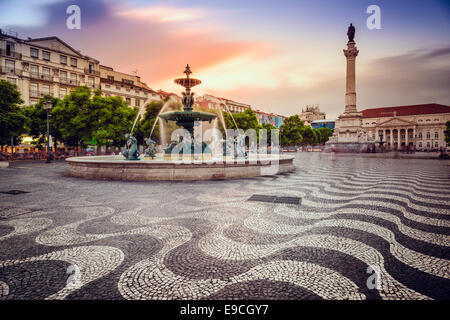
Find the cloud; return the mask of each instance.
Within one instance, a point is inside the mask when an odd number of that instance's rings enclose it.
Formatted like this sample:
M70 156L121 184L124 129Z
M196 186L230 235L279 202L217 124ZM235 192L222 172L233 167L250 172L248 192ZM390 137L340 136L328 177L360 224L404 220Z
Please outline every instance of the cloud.
M146 19L150 19L162 22L182 22L199 20L199 19L207 17L209 13L206 9L202 8L179 8L167 6L153 6L149 7L133 9L119 11L115 14L129 18Z

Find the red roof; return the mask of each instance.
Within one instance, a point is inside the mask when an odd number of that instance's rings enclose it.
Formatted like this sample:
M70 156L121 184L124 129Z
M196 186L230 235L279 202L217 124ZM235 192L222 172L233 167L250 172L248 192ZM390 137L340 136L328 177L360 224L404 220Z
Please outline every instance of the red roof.
M398 106L388 107L368 109L362 110L363 116L365 118L388 117L392 117L395 111L397 116L419 115L424 114L431 114L450 113L450 106L439 104L422 104L418 105Z

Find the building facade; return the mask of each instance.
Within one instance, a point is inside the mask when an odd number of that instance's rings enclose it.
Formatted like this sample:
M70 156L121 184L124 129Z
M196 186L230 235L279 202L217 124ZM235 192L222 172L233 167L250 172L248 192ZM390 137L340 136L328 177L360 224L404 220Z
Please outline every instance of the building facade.
M299 118L307 125L311 125L312 122L316 120L323 120L326 118L326 114L323 112L321 112L318 105L314 106L310 105L312 106L307 105L305 108L302 108L302 112L299 114Z
M145 105L152 101L157 101L161 100L160 95L156 92L147 86L147 84L142 82L139 76L135 75L132 75L116 71L110 67L100 65L100 80L102 95L107 96L119 96L123 98L130 107L138 107L142 115L145 111Z
M368 136L368 140L378 143L383 140L385 146L391 150L402 150L407 146L414 145L417 150L432 150L449 147L445 140L444 132L446 128L446 122L450 120L450 106L438 104L422 104L420 105L399 106L382 108L366 109L362 111L362 127Z
M33 39L29 38L26 40L18 38L17 35L5 32L0 30L0 79L4 79L16 84L21 95L25 105L36 103L45 95L51 95L56 97L63 98L73 88L84 85L94 89L100 89L100 74L99 61L95 59L82 54L60 39L56 37L37 38Z
M255 110L255 113L258 120L259 124L268 123L278 128L283 124L284 120L286 117L279 115L271 113L264 112L259 110Z
M334 130L335 126L335 119L325 119L321 120L315 120L311 123L311 127L315 129L318 129L324 127L331 129L329 130Z
M243 112L248 109L252 109L250 105L234 101L229 99L217 97L209 94L205 94L196 98L196 104L201 107L207 109L219 109L225 112L235 113L239 113Z

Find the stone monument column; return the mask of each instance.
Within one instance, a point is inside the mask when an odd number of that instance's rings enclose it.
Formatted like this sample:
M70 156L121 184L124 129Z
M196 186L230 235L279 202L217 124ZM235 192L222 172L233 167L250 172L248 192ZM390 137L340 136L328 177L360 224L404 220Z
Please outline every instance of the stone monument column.
M356 90L355 67L356 57L359 52L356 46L354 41L349 41L347 44L347 49L344 49L344 54L347 60L346 83L345 105L345 109L344 113L357 113L356 104Z

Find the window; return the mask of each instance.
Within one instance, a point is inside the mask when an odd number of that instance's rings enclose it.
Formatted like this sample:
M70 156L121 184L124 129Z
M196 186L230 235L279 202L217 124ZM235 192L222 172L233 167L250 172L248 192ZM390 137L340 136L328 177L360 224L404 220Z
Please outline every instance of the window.
M5 61L6 71L8 73L14 73L15 71L15 61L11 60L7 60Z
M107 78L108 80L113 81L114 81L114 76L112 76L108 75Z
M11 77L7 77L7 81L12 82L10 83L16 84L16 79Z
M35 83L30 83L30 96L37 97L38 95L38 85Z
M43 60L50 61L50 52L46 51L43 51Z
M89 73L93 73L94 69L94 65L90 63L89 64L89 70L88 68Z
M50 86L48 85L42 85L42 91L43 95L50 95Z
M140 99L135 99L135 106L139 107L140 105Z
M116 89L120 91L121 89L121 87L120 86L116 86Z
M422 139L422 135L421 131L418 135L418 138L421 139Z
M9 56L13 56L15 52L14 53L15 44L11 42L7 42L6 45L6 55Z
M418 144L421 149L422 147L422 142L418 142L420 143Z
M60 99L63 99L67 94L67 88L60 88L60 95L59 93Z
M94 87L94 78L92 77L88 77L88 84L90 87Z
M30 73L31 77L37 78L39 75L39 67L36 65L30 65Z
M67 72L65 71L60 71L60 81L66 83L67 81Z
M71 58L70 61L72 67L77 67L77 59L73 58Z
M66 65L67 65L67 56L60 55L60 63Z
M131 105L131 99L130 98L126 98L126 101L127 105Z
M33 58L38 58L39 56L39 50L35 48L30 48L30 56Z
M430 142L427 142L427 148L430 148Z
M50 80L50 68L43 67L42 70L42 79L49 80Z
M427 132L426 138L429 139L430 139L430 132Z
M71 82L72 84L76 84L77 80L77 74L73 73L70 74L71 78Z
M123 83L133 85L134 82L131 80L126 79L122 79L122 81Z
M438 132L435 132L435 139L438 139L439 137L439 136Z
M107 84L105 86L106 88L110 88L111 86Z
M435 148L438 148L439 147L438 142L435 142Z

